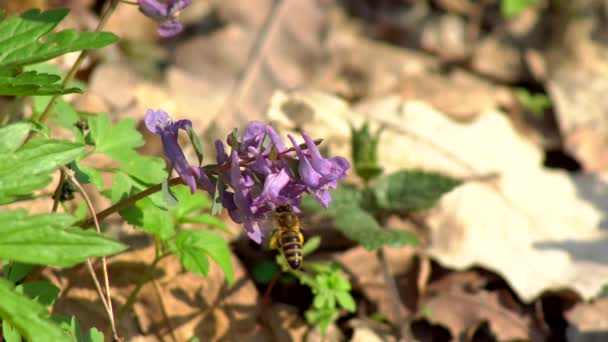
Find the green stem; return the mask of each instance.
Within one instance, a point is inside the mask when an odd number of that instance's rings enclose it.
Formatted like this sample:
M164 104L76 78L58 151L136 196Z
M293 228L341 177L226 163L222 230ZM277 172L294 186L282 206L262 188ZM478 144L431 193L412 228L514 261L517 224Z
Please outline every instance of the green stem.
M106 10L102 12L99 22L94 32L100 32L104 28L119 2L118 0L111 0L106 3ZM67 86L69 82L73 79L87 55L88 50L83 50L80 54L75 62L65 77L63 81L63 87ZM57 99L60 95L54 95L49 102L40 116L37 121L42 123L47 120Z

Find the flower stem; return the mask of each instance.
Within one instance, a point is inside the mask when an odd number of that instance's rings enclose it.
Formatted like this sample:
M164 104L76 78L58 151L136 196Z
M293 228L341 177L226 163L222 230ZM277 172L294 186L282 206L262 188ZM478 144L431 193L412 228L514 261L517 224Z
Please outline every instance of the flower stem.
M96 214L95 216L98 221L101 221L110 215L114 213L124 209L134 204L138 201L159 191L161 191L162 186L161 184L157 184L147 188L147 189L121 201ZM184 184L181 177L176 177L169 180L167 185L171 186L179 184ZM82 228L86 228L92 225L94 221L93 216L85 221L78 225Z

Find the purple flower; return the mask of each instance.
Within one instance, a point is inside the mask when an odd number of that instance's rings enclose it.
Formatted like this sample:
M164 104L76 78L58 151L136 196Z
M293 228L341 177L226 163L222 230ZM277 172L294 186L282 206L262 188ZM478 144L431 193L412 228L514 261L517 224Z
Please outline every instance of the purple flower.
M238 154L234 150L231 155L230 176L230 185L234 191L233 195L228 195L228 198L232 197L232 203L228 203L228 208L230 216L238 223L243 223L248 236L257 243L260 244L263 236L262 227L265 217L260 213L254 213L252 210L253 202L251 194L251 188L255 183L252 184L253 179L242 173L240 169Z
M183 26L177 19L179 11L190 5L192 0L167 0L166 2L162 2L155 0L139 0L139 10L145 15L159 22L158 32L161 37L171 37L183 31Z
M144 120L147 128L152 132L160 135L165 153L167 157L171 162L174 168L184 182L189 186L192 193L196 192L197 184L197 180L201 180L202 173L201 169L189 165L181 148L178 143L178 130L187 128L192 125L190 120L180 120L174 123L165 111L148 109Z
M304 153L291 135L287 135L293 145L299 160L298 170L302 180L313 194L317 200L323 207L327 208L331 200L331 196L328 189L336 189L337 180L343 179L346 175L346 171L350 166L349 162L345 159L341 157L336 157L329 159L323 158L311 137L304 133L301 133L306 143L309 156Z

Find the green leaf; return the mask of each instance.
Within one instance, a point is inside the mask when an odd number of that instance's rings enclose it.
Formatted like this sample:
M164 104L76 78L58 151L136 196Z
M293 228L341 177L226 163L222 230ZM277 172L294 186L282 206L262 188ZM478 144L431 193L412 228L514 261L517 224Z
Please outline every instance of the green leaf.
M84 342L104 342L104 334L100 331L93 327L88 332L84 339Z
M209 269L209 262L206 256L210 256L220 267L223 270L229 284L234 284L234 278L231 260L231 253L227 243L224 238L214 232L203 230L181 230L176 236L175 246L176 250L174 252L181 261L185 268L192 272L207 276Z
M22 144L27 135L31 129L31 124L24 122L19 122L0 128L0 154L8 153L16 151L18 147Z
M142 136L135 128L135 121L131 119L122 120L112 128L107 113L102 113L93 119L89 119L90 137L95 144L95 152L104 154L118 161L124 162L128 162L139 155L132 149L142 146L144 143Z
M307 240L302 247L302 252L303 256L306 256L312 253L320 247L321 242L321 238L318 236L314 236Z
M2 270L10 270L5 275L6 279L14 283L18 282L24 278L33 270L34 266L30 264L16 263L12 263L12 265L9 269L9 262L6 262Z
M35 300L43 305L49 307L54 303L57 298L60 291L58 287L51 283L47 281L33 281L22 284L17 288L22 287L24 293L30 298Z
M401 246L407 244L411 244L413 240L413 235L407 231L387 229L383 229L373 217L365 211L359 208L352 207L350 208L343 208L338 210L334 219L334 223L337 229L341 231L347 237L352 240L356 241L368 250L374 250L385 245L393 247Z
M351 135L352 159L354 163L354 168L357 175L365 181L368 181L382 174L383 168L378 165L377 151L379 139L383 129L378 129L375 134L371 134L367 121L359 130L351 126Z
M434 205L437 200L444 194L449 192L462 183L461 181L436 173L417 170L403 170L384 177L380 179L373 189L378 207L386 210L407 211L419 211L428 209Z
M178 199L174 193L168 185L168 183L167 179L163 179L162 183L161 184L161 192L164 203L170 208L174 208L178 203Z
M43 214L28 216L24 210L0 212L0 259L4 259L26 263L68 267L85 260L89 257L111 255L123 250L127 247L120 243L91 231L85 231L71 226L75 223L75 217L64 214Z
M222 202L223 200L223 196L225 185L224 185L222 180L218 177L215 182L215 187L212 201L211 214L215 216L219 215L221 212L223 208Z
M536 4L538 0L501 0L500 5L502 16L508 18L515 17L525 10L528 7Z
M191 126L187 126L186 130L188 134L190 140L197 156L199 162L199 166L202 165L203 159L203 149L199 139L195 132L193 130Z
M192 223L202 225L204 225L222 230L224 232L232 235L234 234L223 221L216 217L208 214L204 214L196 216L181 219L179 223Z
M67 15L70 10L61 8L53 9L43 12L37 9L28 10L20 15L11 17L0 22L0 67L16 67L45 61L69 52L90 49L101 48L117 41L118 37L112 33L102 32L80 32L70 29L48 35Z
M14 73L8 76L0 75L0 95L7 96L24 96L47 95L57 95L73 93L82 93L81 89L73 87L69 88L64 87L60 82L61 78L55 75L35 72L37 71L29 71L25 72Z
M41 175L35 175L27 176L27 174L19 173L15 174L0 176L0 197L6 196L7 201L9 201L11 196L24 195L29 194L38 189L46 187L52 180L51 176ZM4 201L0 200L0 204Z
M342 208L357 207L365 207L365 193L361 190L353 186L346 184L341 184L337 189L331 191L332 199L329 208L325 209L311 196L307 196L303 199L301 207L306 210L310 210L316 212L320 212L328 216L334 216L337 211Z
M157 157L141 156L137 155L125 162L118 168L134 178L146 184L157 184L162 182L167 179L167 173L165 170L165 163L163 159ZM136 135L140 135L137 131Z
M21 337L18 332L10 323L6 322L2 322L2 335L4 339L5 342L22 342Z
M95 185L98 190L102 190L104 186L103 179L102 175L96 168L80 164L79 162L75 162L70 165L75 172L76 179L83 184L87 184L91 183Z
M275 276L280 270L275 263L269 260L266 260L254 266L252 273L253 278L257 284L269 284Z
M70 341L69 336L65 334L61 328L50 319L49 314L46 308L40 304L35 302L16 292L11 283L3 279L0 279L0 318L11 325L16 328L20 335L29 341Z
M201 193L202 192L191 193L189 187L184 185L179 185L171 187L178 199L178 204L173 210L177 220L179 221L186 218L189 215L198 212L203 209L207 209L211 208L211 202L208 197Z
M356 310L356 304L353 298L349 292L341 291L337 291L335 292L334 293L335 297L340 306L350 312L355 312Z
M18 174L26 176L54 171L59 165L66 164L72 161L82 153L84 149L84 145L63 141L40 138L38 139L33 139L19 149L16 153L0 154L0 159L4 161L0 165L0 177L8 175L14 175Z

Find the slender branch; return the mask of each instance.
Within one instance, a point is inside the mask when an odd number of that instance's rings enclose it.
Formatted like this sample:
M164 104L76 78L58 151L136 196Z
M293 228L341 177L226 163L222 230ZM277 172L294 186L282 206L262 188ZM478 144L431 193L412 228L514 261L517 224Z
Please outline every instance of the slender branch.
M120 340L117 332L114 318L114 314L112 306L112 301L106 257L101 257L102 263L102 269L106 294L105 293L106 303L104 303L110 322L114 338L114 340ZM86 203L89 210L92 214L94 223L97 233L101 235L101 230L96 216L95 215L95 209L87 193L83 187L73 174L73 171L62 165L60 169L65 176L76 186ZM89 259L87 263L90 268L90 273L95 274ZM97 278L93 276L96 287L100 290ZM101 293L99 297L103 298L103 293Z
M400 325L400 334L401 340L409 341L413 341L409 326L409 320L398 291L397 285L390 271L390 268L384 254L383 246L376 251L376 255L380 263L384 279L385 284L387 288L394 316L394 321Z
M118 0L110 0L106 2L106 10L102 12L99 22L94 32L100 32L104 28L108 21L111 15L115 9L119 2ZM69 82L73 79L87 55L88 50L82 50L77 59L68 72L63 81L63 87L67 86ZM47 119L50 114L53 107L58 97L62 95L53 95L51 99L38 119L38 122L43 123Z
M175 332L172 324L171 323L163 298L157 283L154 279L151 282L159 301L159 305L161 309L162 314L168 329L173 342L177 342L178 340L175 335Z
M91 226L94 222L96 220L102 221L103 220L110 215L114 213L124 209L134 204L138 201L157 192L161 190L161 184L157 184L152 186L145 190L121 201L94 215L79 225L82 228L86 228ZM171 186L179 184L183 184L183 180L179 177L172 178L168 182L169 186Z

